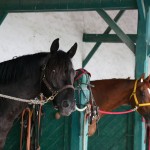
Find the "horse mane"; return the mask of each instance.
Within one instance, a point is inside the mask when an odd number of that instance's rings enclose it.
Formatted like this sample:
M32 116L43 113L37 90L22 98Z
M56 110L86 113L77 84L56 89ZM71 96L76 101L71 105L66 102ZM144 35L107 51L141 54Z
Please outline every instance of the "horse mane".
M50 53L44 52L43 52L35 54L22 56L17 58L0 63L0 84L4 84L8 83L15 82L22 79L26 77L30 77L34 78L35 76L40 75L40 71L39 67L41 67L40 64L41 66L40 62L42 62L42 58L44 61L44 58ZM71 70L72 64L70 59L67 54L63 51L59 50L60 51L57 51L56 55L50 55L52 56L50 59L50 67L55 68L55 69L57 73L57 78L55 75L56 80L60 81L60 76L62 76L62 73L65 73L65 76L69 75ZM44 63L43 64L44 66Z
M21 79L27 75L29 75L33 76L33 74L37 69L39 63L37 62L41 60L41 58L42 58L48 54L49 53L36 53L38 54L27 55L23 56L10 60L0 63L0 82L1 84L13 82L18 80Z

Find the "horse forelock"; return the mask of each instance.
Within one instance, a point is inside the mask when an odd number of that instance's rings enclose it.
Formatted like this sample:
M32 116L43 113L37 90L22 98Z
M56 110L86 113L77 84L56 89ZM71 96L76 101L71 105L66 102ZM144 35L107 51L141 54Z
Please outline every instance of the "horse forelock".
M41 58L45 57L46 53L36 53L38 54L28 55L22 56L15 59L14 59L0 63L0 83L8 83L12 82L17 81L20 79L21 79L27 75L30 75L32 78L34 73L35 75L35 70L37 73L37 67L40 67L40 65L38 65Z
M55 79L59 81L61 79L59 78L63 76L64 73L67 80L68 77L69 79L72 69L73 66L71 60L68 55L64 52L60 50L59 50L55 56L53 57L55 58L50 59L49 66L49 67L54 69L56 72L57 76L55 76Z

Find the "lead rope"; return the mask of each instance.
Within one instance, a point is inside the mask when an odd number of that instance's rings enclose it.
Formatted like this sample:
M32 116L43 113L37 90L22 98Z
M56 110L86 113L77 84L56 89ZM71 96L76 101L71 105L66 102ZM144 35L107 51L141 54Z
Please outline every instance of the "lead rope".
M35 142L35 146L36 150L40 150L40 145L39 141L40 135L41 119L42 113L42 105L36 105L35 108L37 108L35 113L37 114L34 114L38 116L36 116L37 118L37 126L35 121L35 139L36 137ZM43 98L43 95L40 95L40 99L42 102Z
M20 150L24 149L23 148L22 144L23 142L23 133L24 131L23 130L24 126L23 128L24 124L24 116L26 112L28 113L28 117L27 130L27 137L26 141L27 139L26 146L26 150L30 150L30 146L31 140L30 142L31 133L30 135L31 131L31 125L32 111L28 108L27 108L23 110L22 114L21 129L20 144Z
M31 146L31 122L33 115L33 111L31 110L29 109L31 108L28 108L24 109L22 113L21 128L20 143L20 150L24 149L23 148L23 135L24 129L23 131L24 125L24 116L27 112L28 114L27 130L26 148L26 150L30 150ZM34 128L35 128L35 138L38 138L35 141L37 142L35 144L36 150L40 150L39 140L40 132L40 126L42 111L42 105L33 105L34 112L34 120L36 116L36 120ZM43 94L40 95L40 100L43 101ZM36 129L37 126L37 130ZM37 125L36 124L37 122Z

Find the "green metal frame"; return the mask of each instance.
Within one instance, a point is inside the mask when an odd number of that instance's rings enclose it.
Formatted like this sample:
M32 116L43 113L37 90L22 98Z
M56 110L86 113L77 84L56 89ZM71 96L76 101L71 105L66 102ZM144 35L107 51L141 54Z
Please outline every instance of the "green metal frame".
M111 10L116 9L136 9L137 7L137 5L136 0L124 0L120 1L114 0L116 1L108 0L100 0L102 1L96 0L74 0L68 0L70 1L62 0L37 0L39 1L33 0L26 0L22 1L16 0L1 0L0 3L0 10L4 10L8 12L37 12L42 11L40 12L47 11L88 11L102 9L107 9Z
M143 1L138 0L139 11L138 34L136 45L136 48L135 45L135 40L136 36L133 37L130 34L129 36L123 33L123 32L116 24L108 15L104 10L99 10L98 12L99 14L116 33L119 38L133 51L134 54L135 52L135 47L136 49L136 78L137 78L144 72L145 72L147 76L147 59L149 54L150 56L150 28L149 30L150 22L150 10L145 16L146 9ZM139 117L139 114L135 113L134 118L134 150L145 150L146 146L144 142L144 138L145 132L144 127L144 123L142 123L142 119L140 115ZM83 37L84 41L93 42L95 41L96 42L99 40L101 40L101 43L106 41L106 42L110 41L111 42L120 42L116 37L115 35L97 35L85 34ZM98 49L92 49L91 53L83 62L83 66L85 66L93 54L94 54L93 51L94 50L94 52ZM98 48L100 46L96 43L96 48ZM115 39L111 40L110 37L115 37ZM130 38L131 36L133 40L133 42ZM142 135L140 136L139 137L139 132ZM105 36L108 39L104 39Z
M87 150L88 138L88 121L85 117L85 111L81 112L77 112L77 111L73 113L71 117L72 121L71 122L71 139L70 150ZM75 82L75 89L76 87L75 95L76 103L79 104L79 107L82 108L86 106L90 99L90 92L87 84L91 83L90 82L90 78L88 74L84 74L80 79ZM80 86L81 88L78 87Z
M135 44L134 43L122 30L111 18L102 8L101 10L97 11L98 13L113 30L117 35L128 47L134 54L135 52Z
M0 26L7 15L7 12L1 11L0 12Z
M97 42L101 41L103 43L123 43L123 41L115 34L83 34L83 42ZM137 34L127 34L128 38L129 37L135 44L137 39Z
M84 68L95 53L99 47L99 46L103 43L100 41L96 43L90 52L85 59L84 59L82 64L83 68ZM119 12L114 19L115 22L117 22L121 17L125 11L123 10L119 11ZM109 34L111 30L111 29L109 26L104 32L103 34ZM84 35L83 38L86 38L86 33L85 35L84 33L85 37Z
M140 18L144 21L146 18L146 13L144 0L137 0L137 4L139 12Z
M145 73L146 77L148 74L148 60L150 40L150 5L148 6L147 4L147 8L142 7L142 8L139 9L138 30L138 36L136 50L136 78L138 78L142 75L141 74ZM141 117L136 114L135 115L135 119L134 136L134 150L144 150L146 149L146 145L144 142L145 130L144 123L141 123L142 121ZM139 135L139 131L141 131L141 138ZM145 16L143 12L147 12L145 14Z

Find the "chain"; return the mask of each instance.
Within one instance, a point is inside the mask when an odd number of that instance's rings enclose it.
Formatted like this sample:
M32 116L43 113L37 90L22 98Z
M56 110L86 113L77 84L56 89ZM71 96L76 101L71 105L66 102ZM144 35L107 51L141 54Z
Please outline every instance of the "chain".
M40 105L38 104L43 105L49 101L51 99L41 100L40 100L37 98L29 100L15 97L2 94L0 94L0 97L8 99L15 101L24 102L30 104Z

